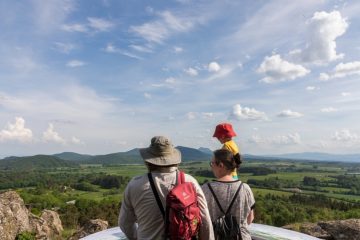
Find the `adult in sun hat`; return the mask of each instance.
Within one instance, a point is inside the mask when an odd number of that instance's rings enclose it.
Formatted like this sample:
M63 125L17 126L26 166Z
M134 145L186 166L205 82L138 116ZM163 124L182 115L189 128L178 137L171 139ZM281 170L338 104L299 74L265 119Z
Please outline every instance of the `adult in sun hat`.
M219 142L223 144L222 149L226 149L232 152L234 156L235 161L238 166L242 163L242 159L240 154L240 150L235 142L232 138L236 136L236 134L231 124L229 123L221 123L216 126L213 136L214 137L216 137L219 141ZM232 176L234 180L238 180L237 169L235 167L232 173Z
M119 226L128 239L165 239L165 227L163 217L156 200L149 181L148 174L134 177L128 184L123 195L123 200L121 206L119 217ZM163 207L165 210L166 202L166 197L170 190L176 185L177 179L178 166L181 162L181 152L174 147L169 139L163 136L156 136L151 139L150 147L139 149L140 153L149 172L150 172ZM212 225L205 197L201 188L196 180L191 176L185 173L185 181L193 183L196 191L201 217L201 222L199 234L199 239L214 239Z

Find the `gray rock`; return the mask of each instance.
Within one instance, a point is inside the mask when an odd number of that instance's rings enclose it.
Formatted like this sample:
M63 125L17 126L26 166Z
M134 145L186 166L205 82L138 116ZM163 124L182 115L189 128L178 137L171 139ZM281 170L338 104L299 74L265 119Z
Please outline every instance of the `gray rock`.
M301 232L321 239L334 240L360 240L360 219L349 219L347 220L326 221L317 223L309 223L295 224L287 225L283 227L287 229Z
M360 238L360 219L350 219L346 220L329 221L325 222L319 222L318 225L332 236L334 240L359 240Z
M0 240L11 240L15 239L17 235L25 231L30 232L34 232L36 235L36 239L42 240L49 239L56 239L60 238L63 228L59 216L56 212L48 210L43 211L40 217L38 217L31 213L29 211L25 206L24 202L17 192L13 191L7 191L7 192L0 194Z
M108 222L100 219L94 219L96 220L91 220L89 221L68 239L69 240L77 240L91 234L101 231L106 230L108 227Z
M23 200L15 191L9 191L4 193L0 194L0 239L5 240L13 240L20 233L26 231L32 231L29 219L29 211L25 206Z

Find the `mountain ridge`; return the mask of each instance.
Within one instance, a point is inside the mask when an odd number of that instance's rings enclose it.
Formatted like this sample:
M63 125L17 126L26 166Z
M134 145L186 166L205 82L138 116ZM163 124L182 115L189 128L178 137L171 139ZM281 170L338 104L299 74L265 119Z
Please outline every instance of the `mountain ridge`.
M336 154L317 152L302 152L300 153L290 153L284 154L268 155L264 155L265 157L280 158L304 160L326 161L330 161L351 162L360 162L360 154Z
M127 164L142 164L143 160L140 155L139 148L135 148L128 151L99 155L80 154L75 152L64 152L51 155L46 155L42 154L31 156L18 157L14 156L3 158L5 159L0 160L0 169L11 170L26 170L61 167L75 167L79 164L102 164L106 165ZM244 154L245 161L258 160L297 160L342 162L360 163L360 154L334 154L315 152L303 152L301 153L292 153L272 155L258 155ZM206 148L201 148L197 149L189 147L179 146L175 147L182 153L182 159L184 163L194 161L208 161L211 159L212 151Z

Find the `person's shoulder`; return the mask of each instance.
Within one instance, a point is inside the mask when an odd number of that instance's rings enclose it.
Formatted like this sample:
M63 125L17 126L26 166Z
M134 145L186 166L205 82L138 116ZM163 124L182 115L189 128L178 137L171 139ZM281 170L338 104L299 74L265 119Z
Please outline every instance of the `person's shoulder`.
M251 188L247 183L243 182L242 182L244 190L247 191L248 191L252 192Z
M128 185L136 185L141 184L146 182L148 178L147 174L143 175L141 175L135 176L131 179Z
M184 172L185 176L185 181L190 182L192 182L198 184L198 182L192 175L185 173Z

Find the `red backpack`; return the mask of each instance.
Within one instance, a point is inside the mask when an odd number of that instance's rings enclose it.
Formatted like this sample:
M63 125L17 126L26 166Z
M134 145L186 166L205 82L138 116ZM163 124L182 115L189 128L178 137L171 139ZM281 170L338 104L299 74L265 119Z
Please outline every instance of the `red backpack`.
M185 182L185 177L184 172L180 171L177 175L177 184L168 194L166 198L166 212L165 212L160 199L153 180L151 173L148 173L149 181L154 194L158 205L161 211L165 221L165 231L166 239L181 239L188 240L196 238L198 233L201 222L200 209L198 205L197 196L193 183L189 182Z

